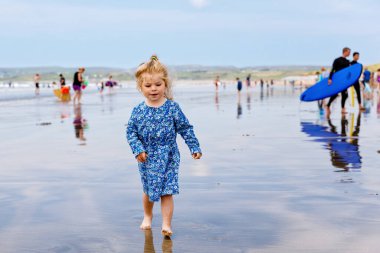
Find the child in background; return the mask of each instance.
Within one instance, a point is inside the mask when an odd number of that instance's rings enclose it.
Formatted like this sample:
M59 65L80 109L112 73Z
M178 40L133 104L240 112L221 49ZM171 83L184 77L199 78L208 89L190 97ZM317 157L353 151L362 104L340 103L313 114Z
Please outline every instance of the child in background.
M34 77L35 87L35 94L38 95L40 94L40 88L39 84L40 80L40 76L37 72Z
M239 77L236 78L237 84L237 88L239 96L242 89L242 83Z
M162 235L171 237L172 233L171 223L174 205L172 195L179 194L178 175L180 160L180 156L176 141L177 132L181 135L190 149L191 154L194 159L200 159L202 155L199 143L193 132L193 128L177 103L173 101L172 95L171 84L169 80L167 68L158 60L157 56L152 56L149 61L139 66L135 74L137 81L137 88L145 96L145 101L136 106L133 110L128 123L126 133L129 144L138 162L139 170L143 187L143 196L144 218L141 224L140 228L144 230L151 229L154 202L161 200L162 222Z

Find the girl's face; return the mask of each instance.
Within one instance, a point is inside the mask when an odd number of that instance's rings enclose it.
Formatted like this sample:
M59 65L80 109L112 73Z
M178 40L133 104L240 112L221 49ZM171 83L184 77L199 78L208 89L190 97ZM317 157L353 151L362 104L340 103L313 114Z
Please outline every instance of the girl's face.
M163 75L158 73L156 74L144 73L142 77L143 77L143 82L141 86L141 90L143 94L147 99L149 102L158 104L164 100L165 98L165 94L166 86L164 81L163 80Z

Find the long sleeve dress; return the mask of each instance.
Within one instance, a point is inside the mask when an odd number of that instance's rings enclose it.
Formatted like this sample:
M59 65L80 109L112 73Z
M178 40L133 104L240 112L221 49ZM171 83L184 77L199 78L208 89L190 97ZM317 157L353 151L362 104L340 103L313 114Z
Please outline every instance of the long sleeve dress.
M178 175L180 160L180 155L176 141L177 132L181 135L190 150L191 154L197 153L201 153L199 143L193 131L193 127L189 122L177 103L168 99L161 107L149 107L144 101L133 109L132 113L127 125L126 134L128 142L135 156L143 152L148 154L147 162L142 163L138 163L144 193L148 195L150 201L159 201L161 196L179 194Z

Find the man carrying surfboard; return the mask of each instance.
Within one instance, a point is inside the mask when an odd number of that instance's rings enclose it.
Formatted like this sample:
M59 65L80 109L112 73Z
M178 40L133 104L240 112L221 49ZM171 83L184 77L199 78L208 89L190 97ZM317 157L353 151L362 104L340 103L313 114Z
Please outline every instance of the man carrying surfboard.
M334 74L336 72L350 66L350 61L346 58L350 56L351 50L350 48L346 47L342 49L342 56L335 59L333 63L331 71L329 76L328 83L330 86L332 83L332 77ZM345 107L345 103L348 96L347 90L345 90L341 92L342 99L341 100L342 114L346 114ZM327 105L326 110L326 116L329 117L331 112L330 109L331 104L338 96L338 94L331 96Z

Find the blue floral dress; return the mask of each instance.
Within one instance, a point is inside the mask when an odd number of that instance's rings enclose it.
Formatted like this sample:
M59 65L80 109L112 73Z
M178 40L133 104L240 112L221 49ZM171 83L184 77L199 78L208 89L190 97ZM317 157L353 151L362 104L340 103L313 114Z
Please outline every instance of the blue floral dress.
M146 152L148 157L146 162L138 164L144 191L149 197L149 201L159 201L161 196L179 194L178 175L180 160L180 155L176 141L177 132L181 135L190 149L191 154L197 153L201 153L199 143L193 132L193 127L189 122L177 103L171 100L167 100L161 107L148 107L144 101L134 108L128 123L126 133L128 141L134 155L136 156L142 152Z

